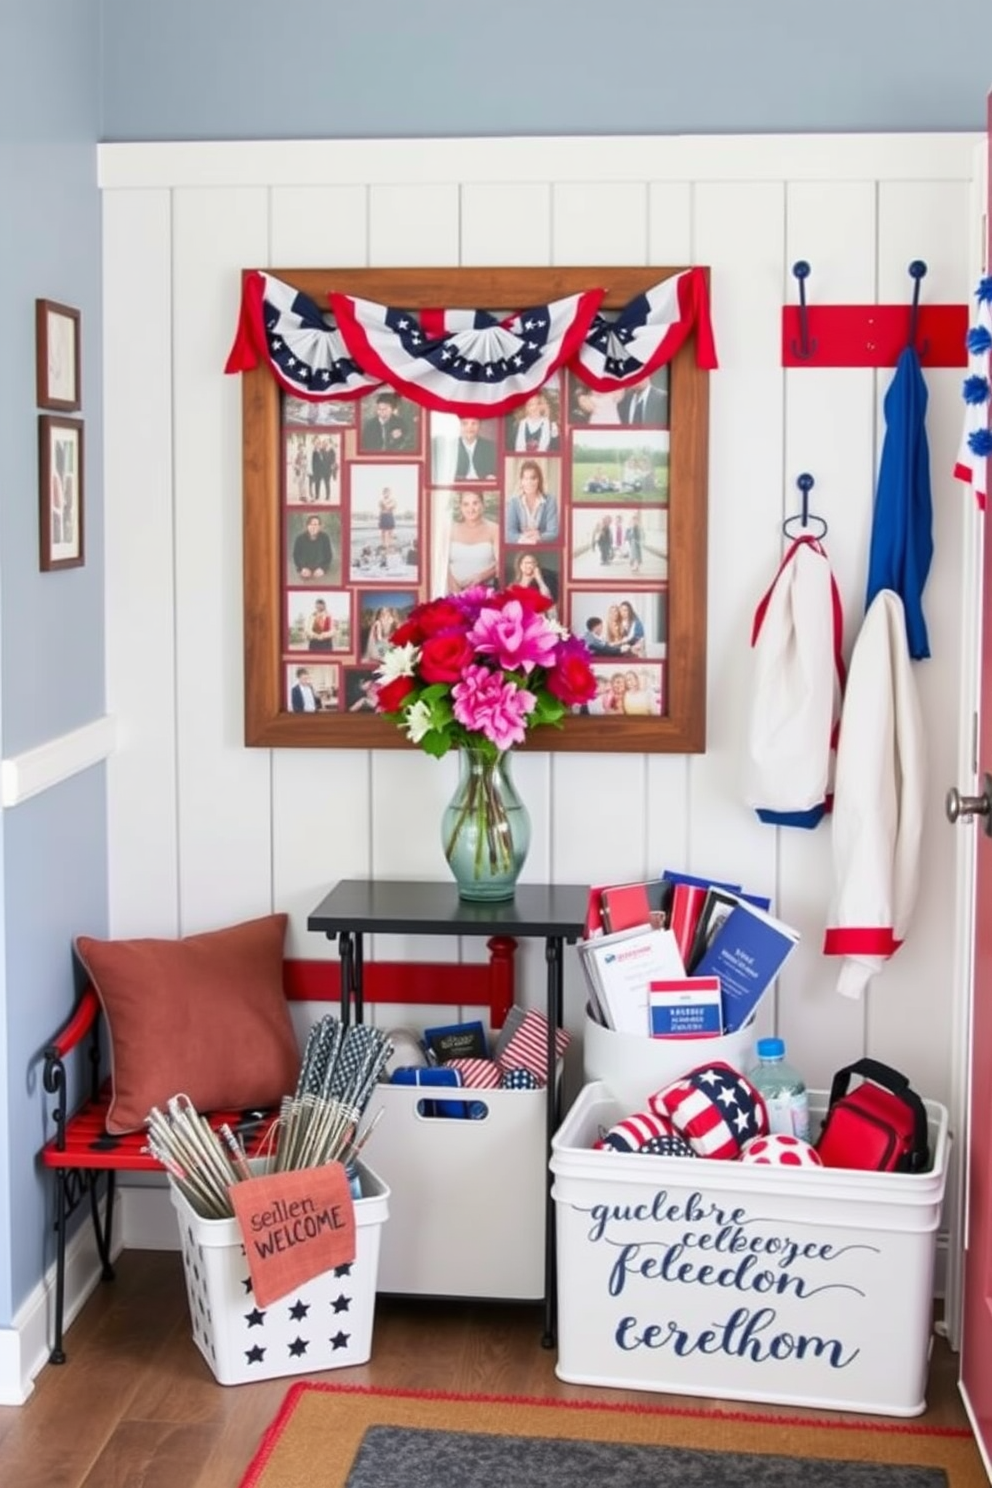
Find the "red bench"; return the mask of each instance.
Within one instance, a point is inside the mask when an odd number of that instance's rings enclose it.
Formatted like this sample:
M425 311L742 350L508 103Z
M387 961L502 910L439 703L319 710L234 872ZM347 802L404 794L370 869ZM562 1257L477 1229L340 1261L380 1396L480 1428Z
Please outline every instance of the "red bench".
M160 1163L145 1150L145 1132L117 1136L106 1133L106 1116L110 1100L109 1079L101 1061L101 1004L92 987L86 986L70 1016L44 1050L43 1089L55 1099L50 1111L55 1130L40 1152L42 1165L54 1174L56 1185L55 1227L57 1240L54 1339L49 1361L58 1365L66 1361L63 1345L65 1290L66 1227L77 1207L88 1196L103 1282L115 1279L110 1254L117 1174L121 1172L163 1172ZM489 1006L492 1028L500 1028L513 1001L513 956L516 942L507 936L489 940L490 962L483 964L369 963L364 969L365 1003ZM339 964L335 961L286 961L285 992L290 1001L340 1003ZM204 1112L214 1130L226 1122L241 1133L250 1157L263 1147L274 1112ZM88 1040L89 1072L86 1097L70 1111L66 1060ZM105 1210L100 1214L100 1176L105 1175Z

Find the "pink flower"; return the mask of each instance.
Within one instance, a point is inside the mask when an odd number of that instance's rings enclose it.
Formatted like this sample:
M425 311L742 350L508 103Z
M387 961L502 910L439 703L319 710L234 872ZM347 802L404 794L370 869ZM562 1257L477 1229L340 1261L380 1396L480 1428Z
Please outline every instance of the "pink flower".
M501 609L483 608L468 637L477 652L492 655L501 669L518 670L528 675L536 667L553 666L559 641L557 633L542 616L531 613L517 600L509 600Z
M462 679L451 691L455 719L470 731L481 734L502 751L525 741L526 717L536 706L536 697L528 691L504 680L500 674L483 666L468 666Z

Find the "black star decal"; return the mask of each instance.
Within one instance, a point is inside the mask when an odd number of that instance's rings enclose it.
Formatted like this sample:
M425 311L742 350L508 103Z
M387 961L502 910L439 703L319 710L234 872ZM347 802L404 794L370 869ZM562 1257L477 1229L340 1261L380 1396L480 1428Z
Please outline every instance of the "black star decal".
M265 1349L257 1345L246 1352L246 1359L248 1364L261 1363L264 1358Z
M350 1299L342 1294L331 1304L336 1315L337 1314L348 1311L350 1307Z
M335 1268L333 1274L335 1278L350 1277L351 1273L351 1263L347 1263Z
M250 1276L243 1279L242 1283L246 1294L251 1292L252 1288L251 1278Z
M340 1348L346 1348L350 1339L350 1335L342 1332L339 1332L330 1339L334 1351Z
M308 1342L298 1337L289 1346L289 1352L292 1357L301 1357L305 1352L308 1346Z
M253 1311L244 1316L249 1328L257 1326L262 1326L264 1322L265 1312L260 1310L256 1307Z
M289 1313L290 1318L297 1321L302 1320L306 1317L311 1304L306 1304L299 1300L290 1308Z

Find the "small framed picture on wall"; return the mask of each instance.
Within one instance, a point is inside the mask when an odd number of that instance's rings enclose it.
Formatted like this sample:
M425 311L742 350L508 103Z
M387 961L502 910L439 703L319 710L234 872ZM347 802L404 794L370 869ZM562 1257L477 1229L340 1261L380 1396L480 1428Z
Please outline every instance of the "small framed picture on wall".
M36 304L36 359L37 405L44 409L63 412L79 411L81 405L81 357L80 339L81 319L80 310L45 299L37 299Z
M46 571L82 566L84 562L84 499L83 420L41 415L39 419L39 497L40 569Z

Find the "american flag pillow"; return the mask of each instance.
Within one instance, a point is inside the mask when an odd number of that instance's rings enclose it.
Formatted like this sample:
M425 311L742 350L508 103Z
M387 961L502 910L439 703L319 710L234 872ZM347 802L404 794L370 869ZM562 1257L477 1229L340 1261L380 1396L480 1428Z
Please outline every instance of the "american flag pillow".
M539 1009L529 1009L500 1053L500 1063L504 1069L521 1068L531 1070L543 1087L547 1082L548 1026L546 1016ZM556 1058L561 1059L570 1041L570 1036L566 1030L558 1028L555 1032L555 1044Z
M743 1075L724 1062L717 1061L697 1067L685 1076L649 1098L649 1108L657 1114L669 1118L677 1131L688 1141L698 1156L719 1159L737 1159L743 1145L752 1138L766 1134L769 1129L767 1109L760 1093Z
M645 1112L635 1114L613 1125L595 1146L625 1152L641 1151L651 1141L674 1134L672 1124L663 1114Z

